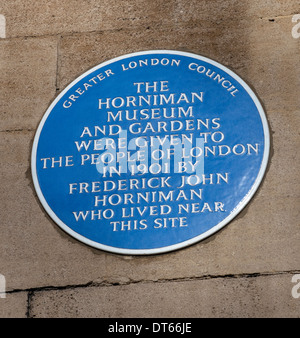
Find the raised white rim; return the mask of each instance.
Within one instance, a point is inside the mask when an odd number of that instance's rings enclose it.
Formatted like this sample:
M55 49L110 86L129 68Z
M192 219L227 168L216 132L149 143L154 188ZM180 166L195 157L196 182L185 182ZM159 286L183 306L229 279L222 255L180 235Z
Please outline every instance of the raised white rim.
M49 107L43 117L39 125L34 138L31 157L31 168L34 185L38 196L44 208L52 219L67 233L78 240L92 247L114 253L132 255L148 255L169 252L189 246L198 242L210 236L228 224L249 202L257 190L264 176L268 163L270 143L270 138L268 125L264 110L257 97L252 90L239 76L223 65L206 57L191 53L171 50L151 50L132 53L117 57L102 63L92 68L77 78L66 87L55 99ZM74 231L57 217L50 207L45 199L40 187L37 176L36 167L36 157L39 138L45 122L54 107L64 94L77 83L86 76L98 69L115 62L132 57L146 54L164 54L179 55L189 57L203 61L213 65L219 68L228 74L237 81L247 92L255 104L259 112L263 127L265 144L263 157L260 169L256 179L249 192L232 212L224 219L219 223L204 233L191 239L173 245L152 249L126 249L109 246L93 241L81 235Z

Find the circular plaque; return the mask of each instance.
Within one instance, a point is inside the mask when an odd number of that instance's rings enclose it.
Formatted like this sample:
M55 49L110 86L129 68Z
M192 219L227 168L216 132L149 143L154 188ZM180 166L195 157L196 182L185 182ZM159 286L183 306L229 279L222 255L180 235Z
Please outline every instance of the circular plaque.
M64 89L47 110L37 130L32 151L32 172L35 188L42 205L54 221L71 236L93 247L121 254L155 254L178 249L197 242L218 231L236 216L252 198L262 179L267 165L269 150L269 133L266 118L262 107L254 93L242 79L226 67L205 57L189 53L165 50L155 50L125 55L103 63L86 72Z

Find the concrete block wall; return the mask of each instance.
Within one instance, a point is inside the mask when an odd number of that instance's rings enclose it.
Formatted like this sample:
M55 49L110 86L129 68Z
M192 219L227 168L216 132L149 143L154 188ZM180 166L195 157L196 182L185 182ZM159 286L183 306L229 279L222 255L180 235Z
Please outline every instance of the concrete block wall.
M5 277L5 294L0 294L0 317L235 317L300 317L300 299L291 278L300 272L299 172L300 56L300 34L295 15L300 13L299 0L221 0L162 0L140 1L96 0L86 1L64 0L58 1L0 0L0 13L5 19L5 26L0 25L0 125L1 148L0 169L0 274ZM265 178L251 202L231 223L211 237L190 247L166 254L142 257L112 254L88 247L65 234L46 214L37 197L33 186L30 168L30 155L35 131L48 106L65 86L85 71L102 62L127 53L152 49L170 49L193 52L218 61L234 71L254 89L265 109L271 132L271 154Z

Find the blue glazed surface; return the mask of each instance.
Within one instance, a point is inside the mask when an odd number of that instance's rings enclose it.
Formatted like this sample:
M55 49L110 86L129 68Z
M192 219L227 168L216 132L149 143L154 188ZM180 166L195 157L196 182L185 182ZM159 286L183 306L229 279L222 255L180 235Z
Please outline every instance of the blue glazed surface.
M55 221L65 230L80 240L99 248L122 253L155 253L179 248L206 237L226 224L240 211L253 195L259 184L266 166L269 141L265 117L257 99L244 82L229 70L207 59L191 54L176 52L153 51L146 53L136 53L100 65L73 82L52 104L41 123L35 139L33 154L33 174L37 191L42 203ZM108 130L110 125L117 125L127 132L128 141L141 136L149 142L150 137L177 135L180 139L183 133L191 138L195 147L197 138L203 152L202 156L189 159L201 161L200 182L195 185L180 185L194 173L174 172L171 158L170 172L158 173L132 174L127 166L127 172L104 177L96 165L87 160L82 164L82 155L101 154L108 149L93 150L93 142L104 137L110 138L117 142L118 135L102 135L99 131L95 136L95 126L104 127ZM142 96L149 97L153 100L151 105L137 102L121 105L123 99ZM104 181L112 181L117 184L122 179L122 190L102 191ZM175 102L155 104L161 94L167 97L173 93ZM105 194L107 200L114 194L113 204L94 203L97 195L100 201ZM75 142L92 141L88 150L77 148ZM137 201L137 193L149 193L149 202ZM156 187L142 187L142 178L147 183L153 176ZM169 112L173 106L175 117L166 119L163 115L163 109ZM135 108L138 114L135 120L127 120L125 110L132 114ZM92 182L99 182L100 192L90 192ZM123 120L108 118L109 110L116 116L120 110ZM88 192L80 191L79 182L88 183ZM202 101L196 98L192 102L191 93L202 93ZM129 189L133 178L141 189ZM153 107L155 118L144 118ZM178 116L178 107L189 113ZM77 221L74 212L78 216L80 211L86 216L85 220L80 216ZM158 194L166 196L170 193L168 200L159 199ZM151 86L156 82L156 87L149 87L146 93L146 81ZM153 160L150 149L148 153L149 164ZM107 219L102 215L105 209L113 210L106 213ZM112 98L119 98L114 101L117 108L112 106ZM178 122L172 125L170 121L181 121L184 127ZM137 128L141 128L142 133L136 133ZM137 148L129 151L132 156ZM139 94L137 83L141 83ZM66 156L70 161L66 167ZM110 102L109 109L104 102ZM115 205L119 197L121 202ZM180 101L175 101L183 94ZM162 187L161 182L168 182ZM191 194L191 190L199 194Z

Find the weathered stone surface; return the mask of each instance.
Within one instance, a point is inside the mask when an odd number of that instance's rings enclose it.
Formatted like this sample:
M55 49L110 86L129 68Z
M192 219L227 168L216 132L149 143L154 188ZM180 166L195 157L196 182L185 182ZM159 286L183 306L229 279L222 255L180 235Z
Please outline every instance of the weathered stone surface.
M297 167L299 167L300 161L300 155L297 150L297 146L299 143L300 134L299 130L300 120L300 112L298 111L293 112L285 111L277 111L268 113L271 142L271 147L269 164L265 178L261 187L259 190L259 195L265 196L292 197L299 198L299 181L297 177Z
M291 281L292 275L287 274L276 276L262 276L243 278L221 278L186 281L175 281L159 283L142 283L118 286L107 286L45 291L35 293L32 299L30 315L34 317L79 317L148 318L190 318L215 317L254 318L299 317L300 304L298 299L293 298L291 292L293 285Z
M0 131L16 129L35 129L47 107L55 94L57 43L57 38L30 38L27 39L0 40L0 66L1 70L0 83L0 116L1 122L0 127Z
M87 32L127 28L140 29L150 26L180 26L187 23L200 26L204 24L228 26L229 21L251 20L257 18L273 19L273 17L290 15L300 10L296 0L288 1L280 1L270 0L262 2L257 0L250 2L246 0L241 1L225 2L220 0L216 1L199 1L195 0L187 2L183 0L173 1L167 0L140 1L136 0L128 2L113 0L98 1L94 0L88 1L62 0L58 2L51 2L44 0L39 1L39 6L33 1L3 1L0 5L0 12L6 16L7 26L7 37L48 35L59 34L68 34L76 32Z
M98 277L98 270L103 271L105 255L101 254L94 259L93 251L82 246L58 229L46 214L39 202L33 187L30 169L30 154L34 132L10 132L8 133L0 133L1 139L1 153L6 155L2 157L0 167L0 177L1 183L0 194L5 197L1 204L0 211L1 219L0 230L2 234L0 244L1 272L9 282L7 286L7 290L32 288L41 285L61 285L91 280L95 273Z
M27 292L17 292L13 293L6 293L5 298L0 298L0 318L26 318L27 316Z
M298 110L300 105L300 98L297 92L300 85L300 62L299 58L300 46L299 39L293 38L291 31L294 24L291 22L292 16L282 17L277 18L272 21L262 19L257 21L249 32L248 38L250 42L248 50L247 64L245 65L244 74L242 74L254 89L261 99L267 111L291 111Z

